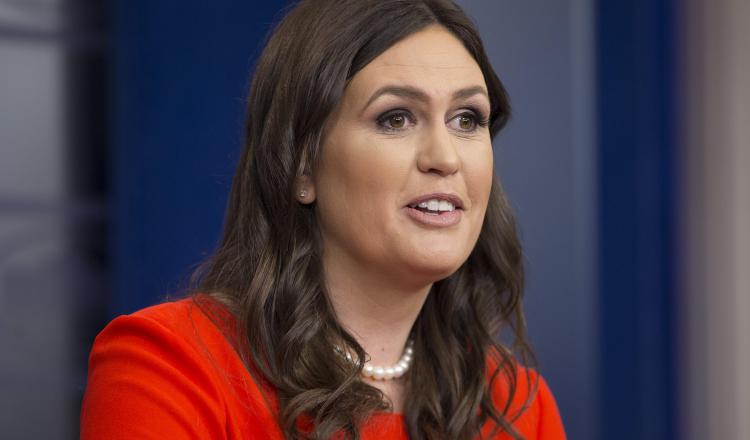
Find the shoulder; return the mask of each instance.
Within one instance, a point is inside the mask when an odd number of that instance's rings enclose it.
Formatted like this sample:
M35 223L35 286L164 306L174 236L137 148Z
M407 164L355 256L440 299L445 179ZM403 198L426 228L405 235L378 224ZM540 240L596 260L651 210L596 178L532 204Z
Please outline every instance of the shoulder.
M256 413L265 414L262 400L258 390L233 347L226 338L227 333L221 324L230 322L227 312L207 310L206 306L214 307L216 303L203 303L196 297L169 302L146 308L134 313L116 318L97 336L90 354L88 380L81 413L81 438L219 438L228 431L227 420L236 408L258 405Z
M192 357L197 361L209 355L222 354L227 356L230 347L225 337L226 331L220 327L214 315L208 314L197 300L191 297L175 301L167 302L142 309L132 314L119 316L110 322L100 333L95 340L89 361L95 361L101 354L110 354L112 349L125 350L132 355L147 353L169 357L171 356Z
M492 381L492 369L489 377L492 394L496 407L500 410L508 406L506 417L521 434L527 439L562 440L566 438L562 422L555 398L546 381L536 370L515 364L515 376L510 376L510 370L500 369Z
M215 324L207 314L204 308L209 304L215 304L214 309L218 311L218 303L209 299L207 295L198 295L198 296L169 301L147 307L128 315L123 315L116 318L105 328L105 332L111 327L116 326L124 322L135 324L157 325L176 334L191 335L198 331L205 332L217 329Z

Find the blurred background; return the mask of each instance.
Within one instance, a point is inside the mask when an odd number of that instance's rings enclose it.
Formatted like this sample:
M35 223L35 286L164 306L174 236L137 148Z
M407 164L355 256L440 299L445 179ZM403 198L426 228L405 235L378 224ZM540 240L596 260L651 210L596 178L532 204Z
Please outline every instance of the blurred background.
M542 0L526 2L503 0L459 0L477 23L493 63L511 96L515 117L495 142L496 166L518 214L528 269L526 312L541 371L555 393L570 439L750 439L750 176L750 32L750 2L743 0ZM0 0L0 425L3 439L76 439L79 407L86 380L86 359L94 337L110 319L179 294L193 268L216 245L234 165L239 155L246 85L266 33L287 6L287 1L109 0Z

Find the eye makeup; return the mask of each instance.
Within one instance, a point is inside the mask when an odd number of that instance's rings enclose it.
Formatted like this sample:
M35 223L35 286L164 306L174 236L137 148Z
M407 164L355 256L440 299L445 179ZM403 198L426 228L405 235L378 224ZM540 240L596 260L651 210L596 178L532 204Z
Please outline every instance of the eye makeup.
M382 113L376 117L375 122L377 129L385 133L397 133L409 129L417 124L418 120L414 113L404 108L396 108ZM469 106L459 110L456 114L446 120L446 124L453 130L466 134L475 132L480 129L488 126L489 120L482 111L474 107ZM453 124L458 120L458 125Z
M412 112L402 108L398 108L384 112L376 118L376 123L379 130L390 133L408 129L406 127L415 125L417 121Z

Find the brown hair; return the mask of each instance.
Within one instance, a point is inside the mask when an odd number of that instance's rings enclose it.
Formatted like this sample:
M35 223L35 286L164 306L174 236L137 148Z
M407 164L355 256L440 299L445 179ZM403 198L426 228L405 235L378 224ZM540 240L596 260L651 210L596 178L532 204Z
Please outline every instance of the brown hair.
M250 89L245 143L232 186L221 245L197 273L198 289L223 301L237 318L244 358L251 373L277 391L280 407L278 421L287 438L328 438L337 431L358 439L360 423L374 411L389 408L381 391L359 380L362 365L354 366L334 354L333 344L343 344L364 360L366 354L355 338L340 326L328 298L321 262L321 244L313 206L296 203L295 178L300 170L314 171L326 120L341 97L350 79L362 68L401 39L434 23L442 26L459 38L483 71L491 103L490 130L493 138L506 123L510 110L506 92L490 64L476 29L461 9L450 0L303 0L291 9L272 34L257 64ZM435 283L413 327L416 362L406 375L405 421L412 439L468 439L477 436L486 420L492 420L497 428L519 438L510 425L518 413L510 414L510 404L517 389L518 366L514 352L524 363L534 359L526 340L521 301L523 280L522 257L513 217L498 181L495 177L483 226L477 243L467 261L452 276ZM507 402L495 404L490 390L495 380L508 383ZM510 349L496 342L501 330L510 329L514 341ZM313 421L312 432L301 432L296 422L302 415Z

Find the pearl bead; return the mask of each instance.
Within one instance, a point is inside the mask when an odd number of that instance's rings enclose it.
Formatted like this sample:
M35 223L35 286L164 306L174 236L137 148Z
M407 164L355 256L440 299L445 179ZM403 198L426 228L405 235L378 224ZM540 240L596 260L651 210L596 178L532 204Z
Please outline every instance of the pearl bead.
M384 378L384 380L392 379L394 376L395 372L393 368L391 367L389 367L385 369Z
M377 380L381 380L384 379L385 371L382 367L375 367L373 373L373 378Z

